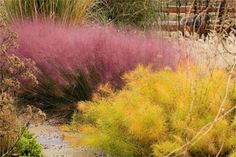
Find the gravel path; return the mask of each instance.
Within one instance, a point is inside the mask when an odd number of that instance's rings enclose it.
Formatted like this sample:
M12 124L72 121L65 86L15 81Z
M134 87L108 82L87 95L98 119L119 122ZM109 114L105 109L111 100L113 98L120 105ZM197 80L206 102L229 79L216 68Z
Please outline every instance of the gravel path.
M85 147L81 147L73 148L68 142L64 141L62 133L60 131L57 126L46 122L45 124L37 126L31 126L30 128L30 132L34 133L37 138L39 143L43 146L43 152L45 156L46 157L101 157L103 156L96 153L96 152L90 149Z

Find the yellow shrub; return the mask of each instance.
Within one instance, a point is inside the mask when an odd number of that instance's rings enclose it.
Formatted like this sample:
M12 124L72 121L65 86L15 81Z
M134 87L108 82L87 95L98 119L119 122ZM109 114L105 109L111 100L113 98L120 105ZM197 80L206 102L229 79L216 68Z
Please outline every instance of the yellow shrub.
M90 106L83 116L84 120L90 128L86 132L85 141L91 146L100 149L113 156L128 157L145 157L153 155L158 156L163 156L180 147L192 139L200 130L204 126L209 123L214 121L226 93L226 89L228 74L222 70L216 69L207 71L206 69L193 66L188 68L180 67L174 72L166 69L156 72L153 71L149 68L139 67L134 71L124 75L126 86L120 91L104 98L96 99L92 102L86 102ZM236 125L233 113L230 113L216 123L210 131L202 138L193 145L189 145L184 150L187 156L215 156L218 152L222 155L230 154L236 146L233 137L236 132ZM220 115L222 115L234 106L233 100L235 99L234 83L234 79L230 82L229 95L223 107ZM181 151L175 153L183 152Z

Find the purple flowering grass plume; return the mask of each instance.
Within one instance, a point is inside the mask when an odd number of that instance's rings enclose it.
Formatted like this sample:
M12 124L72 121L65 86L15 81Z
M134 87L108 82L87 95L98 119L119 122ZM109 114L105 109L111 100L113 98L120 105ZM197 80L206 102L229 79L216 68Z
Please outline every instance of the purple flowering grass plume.
M174 68L178 62L180 55L180 51L179 46L175 42L167 40L168 39L158 38L153 35L145 35L135 32L119 31L116 29L111 27L89 26L81 26L77 27L73 26L66 26L59 24L54 24L50 22L40 21L42 22L26 22L19 24L15 23L13 26L14 30L19 34L19 48L16 54L19 56L33 59L36 63L38 67L44 75L57 82L60 83L65 81L62 76L60 71L63 70L68 71L73 73L78 70L85 73L89 72L91 68L97 73L99 80L103 83L108 81L115 85L119 85L121 82L120 76L125 72L132 70L139 64L146 65L150 65L155 68L168 67Z

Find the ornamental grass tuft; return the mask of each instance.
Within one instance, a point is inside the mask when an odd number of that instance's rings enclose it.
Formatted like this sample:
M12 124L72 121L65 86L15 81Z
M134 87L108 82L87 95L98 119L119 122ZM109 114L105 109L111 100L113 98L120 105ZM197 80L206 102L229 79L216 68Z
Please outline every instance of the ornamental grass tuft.
M89 99L91 90L95 88L100 83L110 82L112 84L117 87L121 87L123 83L120 77L124 72L134 69L138 64L146 65L150 65L154 68L158 69L164 67L174 68L177 63L180 56L180 50L178 45L176 42L154 36L150 34L145 35L135 31L131 32L126 31L122 32L112 27L88 26L84 25L79 27L75 26L65 26L64 24L54 23L47 21L41 21L39 22L31 22L17 23L12 26L14 30L18 33L19 48L16 54L19 56L29 58L35 61L37 66L41 72L42 78L52 85L50 88L53 90L57 88L55 93L65 94L64 89L69 86L73 89L79 85L85 92L88 91L88 93L82 93L83 96L77 99L81 100ZM86 78L81 82L77 78L79 77ZM81 93L81 91L77 89L77 93ZM71 98L66 100L72 100Z

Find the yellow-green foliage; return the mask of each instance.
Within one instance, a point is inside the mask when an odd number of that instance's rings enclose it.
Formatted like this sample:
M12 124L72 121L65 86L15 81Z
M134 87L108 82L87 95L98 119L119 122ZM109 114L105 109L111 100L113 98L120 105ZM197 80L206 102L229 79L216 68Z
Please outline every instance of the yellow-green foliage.
M192 139L199 131L203 126L213 121L218 111L226 92L226 87L228 75L224 71L217 69L209 71L193 66L189 68L179 67L176 72L166 69L154 73L150 68L139 67L134 71L125 75L126 86L121 91L112 93L107 97L98 97L92 102L86 102L89 107L83 116L84 120L83 122L87 121L85 132L85 142L91 146L100 149L109 154L115 157L145 157L153 155L160 157L164 156L175 149L180 147ZM186 156L215 156L218 152L222 155L232 153L236 145L234 137L236 132L236 124L234 114L230 113L225 117L217 122L209 132L194 145L191 145L176 153L185 152ZM221 111L221 115L234 106L233 101L235 95L234 88L234 80L231 80L229 95Z

